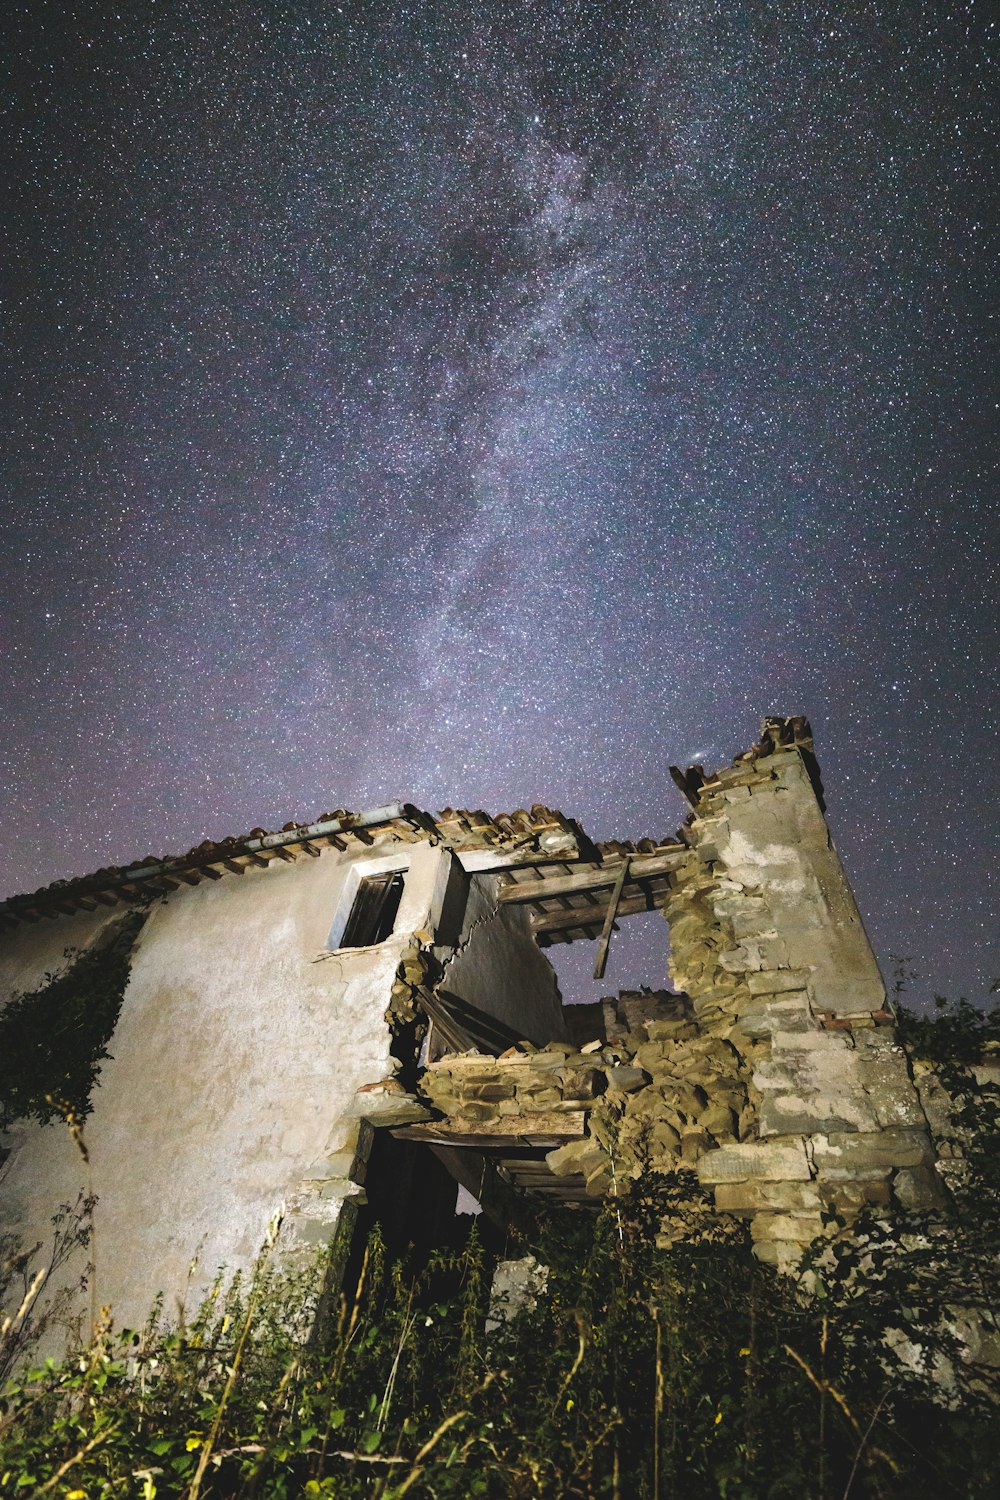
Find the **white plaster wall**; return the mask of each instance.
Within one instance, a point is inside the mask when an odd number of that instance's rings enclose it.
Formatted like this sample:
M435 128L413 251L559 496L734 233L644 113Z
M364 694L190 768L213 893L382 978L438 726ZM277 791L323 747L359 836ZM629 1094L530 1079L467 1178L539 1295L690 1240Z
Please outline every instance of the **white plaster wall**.
M497 900L497 876L488 874L470 875L470 890L462 938L453 960L448 964L442 985L529 1039L540 1042L565 1038L566 1032L555 972L533 938L527 909L517 905L500 906Z
M79 953L89 947L108 924L120 921L124 909L102 907L98 911L41 920L35 923L22 922L18 927L0 936L0 1011L17 995L40 987L47 973L61 972L67 965L66 952Z
M377 948L343 950L321 957L354 855L331 851L182 889L153 908L136 946L130 982L85 1129L98 1203L96 1214L97 1300L112 1305L117 1324L141 1321L157 1291L166 1293L168 1309L185 1288L193 1255L198 1254L200 1286L221 1266L249 1265L262 1243L269 1219L322 1158L350 1147L357 1129L356 1090L393 1072L389 1033L384 1016L406 932L425 927L431 918L440 851L385 842L375 844L359 862L404 852L411 865L393 937ZM0 1180L0 1221L28 1244L49 1238L51 1214L88 1185L83 1164L63 1125L26 1126ZM108 916L20 928L5 940L4 976L15 990L26 988L71 942L79 947Z

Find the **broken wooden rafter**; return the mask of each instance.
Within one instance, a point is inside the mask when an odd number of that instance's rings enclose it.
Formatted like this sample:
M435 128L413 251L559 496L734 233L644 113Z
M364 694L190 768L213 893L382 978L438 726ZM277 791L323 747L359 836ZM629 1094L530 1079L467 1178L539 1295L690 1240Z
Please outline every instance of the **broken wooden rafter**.
M542 901L557 896L596 892L615 884L622 868L616 861L599 866L591 866L568 874L521 881L510 881L501 887L498 898L501 904L517 904ZM679 867L689 854L687 848L678 848L669 852L652 855L634 856L622 862L630 868L629 880L636 881L667 874Z
M598 981L604 977L611 937L622 900L623 889L630 872L630 860L626 858L622 864L612 888L595 959L593 978Z
M458 1118L398 1127L392 1133L399 1138L455 1146L462 1146L479 1149L508 1149L512 1144L551 1148L584 1135L587 1113L583 1110L560 1112L543 1110L533 1114L524 1113L514 1116L501 1116L485 1121L471 1121Z
M606 918L608 907L603 901L552 911L533 912L531 919L531 930L537 937L549 936L565 931L576 929L584 930L601 929ZM618 902L615 918L642 912L662 909L662 902L668 893L668 888L653 888L634 896L625 896Z

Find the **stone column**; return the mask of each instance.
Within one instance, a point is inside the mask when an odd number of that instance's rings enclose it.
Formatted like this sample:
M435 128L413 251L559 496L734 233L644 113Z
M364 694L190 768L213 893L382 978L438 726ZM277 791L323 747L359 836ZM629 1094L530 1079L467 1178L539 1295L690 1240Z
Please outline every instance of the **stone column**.
M770 1264L789 1265L822 1229L821 1213L829 1207L850 1219L863 1205L931 1205L938 1192L928 1128L888 1006L878 966L827 826L809 726L804 719L770 719L765 721L761 743L708 780L697 769L677 777L695 808L687 830L692 854L675 878L665 911L671 928L671 969L675 984L689 994L700 1026L729 1040L743 1060L753 1117L740 1142L704 1152L697 1164L702 1182L713 1187L718 1208L751 1216L756 1254Z

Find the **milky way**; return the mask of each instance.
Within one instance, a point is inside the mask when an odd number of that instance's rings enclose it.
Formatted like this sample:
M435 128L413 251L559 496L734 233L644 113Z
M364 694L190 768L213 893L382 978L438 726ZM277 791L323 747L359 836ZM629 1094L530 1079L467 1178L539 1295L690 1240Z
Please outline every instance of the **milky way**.
M6 279L4 488L5 894L127 858L391 797L502 810L544 801L580 818L594 837L662 835L684 816L666 773L670 761L719 764L750 743L765 712L804 712L813 720L834 830L881 957L910 956L919 996L935 987L978 994L1000 971L995 910L996 608L994 208L988 191L997 34L974 5L527 4L466 7L373 4L44 6L14 8L5 140L13 208ZM660 934L623 945L612 982L662 978Z

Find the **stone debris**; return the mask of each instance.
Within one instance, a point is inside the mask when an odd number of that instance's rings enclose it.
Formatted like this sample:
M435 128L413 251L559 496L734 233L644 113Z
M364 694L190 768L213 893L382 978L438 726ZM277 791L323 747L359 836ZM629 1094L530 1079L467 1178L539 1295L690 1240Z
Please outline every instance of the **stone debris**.
M527 1130L532 1113L584 1109L588 1133L547 1153L546 1162L555 1176L584 1178L588 1194L601 1195L648 1167L660 1173L692 1168L714 1192L719 1211L750 1218L756 1254L768 1263L786 1265L821 1231L827 1210L848 1221L864 1208L935 1206L942 1192L927 1117L946 1119L947 1107L926 1082L919 1093L896 1034L878 971L827 829L809 728L803 719L766 720L760 744L709 779L698 767L674 774L693 807L660 904L670 928L670 971L677 991L634 990L600 1002L604 1039L584 1040L579 1029L595 1026L597 1007L587 1006L572 1044L512 1048L500 1058L450 1057L425 1070L420 1091L429 1105L460 1122L523 1116Z
M808 723L796 718L766 720L760 744L708 779L698 766L674 775L694 809L671 855L665 893L656 897L670 928L670 973L676 990L630 990L583 1008L568 1030L575 1042L510 1048L501 1056L451 1055L425 1069L418 1090L426 1103L462 1128L502 1118L530 1133L532 1117L582 1110L586 1133L546 1153L553 1177L584 1182L590 1198L616 1191L646 1168L667 1173L689 1168L713 1191L719 1212L749 1218L756 1255L772 1265L790 1266L832 1213L848 1222L863 1210L937 1206L948 1152L949 1103L926 1070L915 1069L899 1042L876 963L828 832Z

